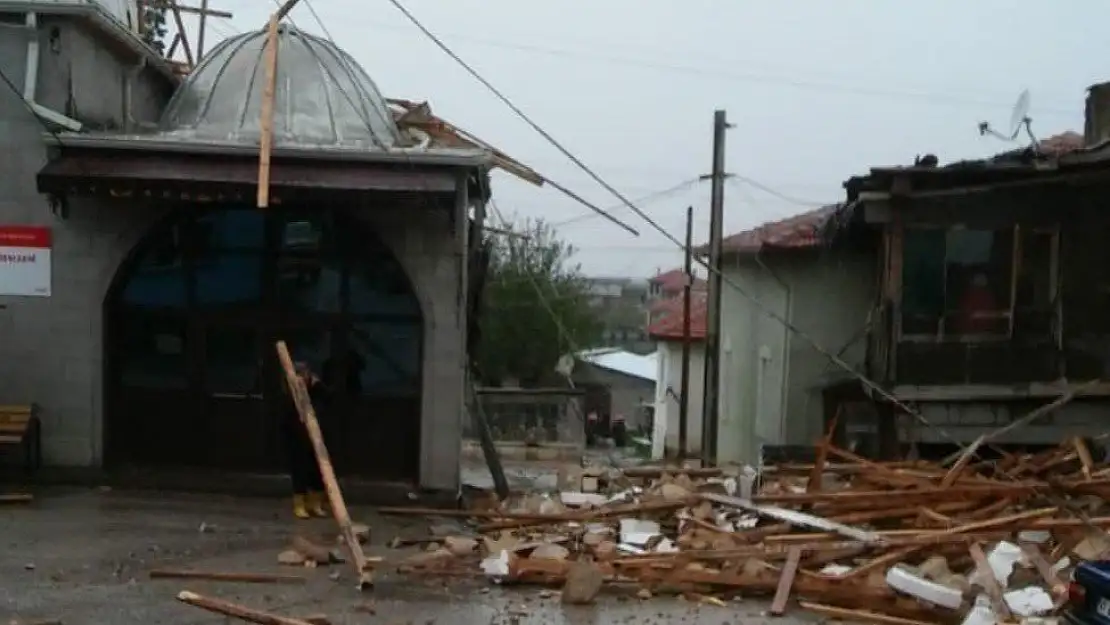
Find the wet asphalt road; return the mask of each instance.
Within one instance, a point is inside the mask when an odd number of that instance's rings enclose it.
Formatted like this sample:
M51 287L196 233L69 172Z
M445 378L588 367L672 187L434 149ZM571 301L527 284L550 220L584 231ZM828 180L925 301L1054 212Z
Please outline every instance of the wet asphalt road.
M614 596L603 596L595 607L571 608L560 605L557 594L538 590L489 588L483 580L438 580L381 574L373 591L359 593L345 564L308 570L277 565L276 554L287 547L292 532L305 530L306 522L291 522L285 501L157 493L112 492L97 490L53 490L38 492L34 504L0 506L0 536L4 556L0 560L0 624L58 618L66 625L199 625L225 623L227 619L175 601L176 593L185 589L293 617L324 613L334 625L362 623L463 625L499 623L540 624L676 623L718 625L772 621L761 614L767 604L753 600L734 603L725 608L660 598L645 602ZM161 567L247 572L300 573L309 579L304 585L241 584L149 579L148 570ZM427 519L410 520L407 529L397 519L374 516L370 509L354 509L351 515L375 528L367 553L395 559L403 554L382 546L397 534L425 530ZM334 537L332 522L307 521L308 531ZM785 625L808 621L804 617L772 619Z

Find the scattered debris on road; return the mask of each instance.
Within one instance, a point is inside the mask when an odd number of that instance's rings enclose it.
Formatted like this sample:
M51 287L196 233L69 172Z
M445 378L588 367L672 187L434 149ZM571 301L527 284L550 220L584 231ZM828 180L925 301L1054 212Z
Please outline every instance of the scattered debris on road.
M585 472L582 481L588 488L564 492L515 495L494 510L488 503L461 511L391 508L381 512L469 518L481 540L469 534L429 542L433 548L400 561L397 569L406 575L483 575L496 584L533 584L562 589L564 603L591 603L604 587L644 599L669 594L716 605L741 595L774 597L768 614L784 615L794 599L801 608L834 618L888 624L1015 622L1057 614L1065 600L1070 571L1079 561L1110 557L1110 514L1103 509L1110 490L1110 464L1096 465L1087 442L1077 438L1045 451L981 461L964 454L949 466L925 461L874 462L831 445L827 439L820 442L815 464L770 466L757 476L753 470L653 468Z

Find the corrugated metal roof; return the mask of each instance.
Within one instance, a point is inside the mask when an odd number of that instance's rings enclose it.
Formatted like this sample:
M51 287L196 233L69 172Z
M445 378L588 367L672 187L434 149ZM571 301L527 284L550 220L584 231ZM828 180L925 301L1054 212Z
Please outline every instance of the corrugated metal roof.
M646 380L653 382L657 381L658 354L654 353L647 355L640 355L617 348L601 348L599 349L587 350L577 353L578 359L598 367Z

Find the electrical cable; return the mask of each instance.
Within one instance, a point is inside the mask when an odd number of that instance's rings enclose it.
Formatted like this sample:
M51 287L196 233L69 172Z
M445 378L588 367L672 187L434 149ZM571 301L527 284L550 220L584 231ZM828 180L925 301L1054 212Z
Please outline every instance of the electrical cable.
M697 75L740 82L783 86L798 89L822 92L918 101L946 107L1008 107L1013 104L974 98L964 98L947 94L916 91L902 91L798 79L781 76L724 70L701 66L670 63L600 54L593 52L486 39L458 33L445 33L458 40L478 45L530 53L553 57L568 57L688 75ZM1038 113L1056 116L1072 116L1074 111L1064 108L1038 108ZM401 30L398 26L381 22L372 22L376 27L388 30ZM747 65L745 60L728 59L722 61L734 65Z
M808 333L746 291L740 284L698 256L697 262L754 305L760 312L778 323L842 370L849 374L871 393L880 397L918 421L923 425L939 433L964 452L974 449L958 440L945 429L932 423L919 412L856 369L836 354L826 349ZM534 121L508 98L431 32L398 0L389 0L409 21L438 47L484 86L522 120L598 183L621 201L679 249L684 249L683 243L663 228L597 174Z
M678 183L637 198L633 201L638 204L654 201L674 194L694 186L703 181L701 177L695 177ZM551 227L558 227L565 226L589 220L601 216L595 212L589 212L551 223ZM607 207L606 211L614 211L625 207L623 204Z

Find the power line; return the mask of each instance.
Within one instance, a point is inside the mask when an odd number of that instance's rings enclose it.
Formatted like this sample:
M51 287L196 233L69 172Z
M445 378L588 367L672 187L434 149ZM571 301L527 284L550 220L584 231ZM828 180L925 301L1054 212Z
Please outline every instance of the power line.
M637 204L642 204L646 202L650 202L682 191L696 185L702 181L700 177L686 180L666 188L648 194L637 198L633 201ZM600 215L593 212L581 214L564 220L553 222L549 225L553 227L562 227L585 221L599 217ZM613 211L624 208L624 205L615 205L606 210Z
M686 75L698 75L718 79L722 78L738 82L767 84L820 92L835 92L858 96L879 97L918 101L950 107L1010 107L1012 103L920 91L906 91L854 86L840 83L797 79L781 76L715 69L702 66L670 63L609 55L563 48L494 40L464 34L446 33L459 41L478 45L556 57L570 57ZM1037 113L1055 116L1071 116L1077 114L1075 110L1058 108L1038 108ZM375 26L388 30L401 30L394 25L371 21ZM737 64L742 61L729 61Z
M813 200L800 199L782 192L770 186L748 177L737 174L726 174L726 181L735 184L735 181L739 181L784 201L792 204L796 204L800 206L814 208L821 208L837 202L821 202Z

